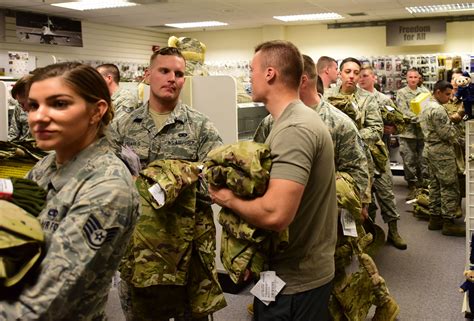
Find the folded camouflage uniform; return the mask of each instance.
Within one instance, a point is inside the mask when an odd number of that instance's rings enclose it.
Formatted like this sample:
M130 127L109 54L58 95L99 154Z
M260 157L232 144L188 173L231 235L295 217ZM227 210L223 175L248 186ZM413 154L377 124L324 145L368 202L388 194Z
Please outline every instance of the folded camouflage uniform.
M356 221L360 222L364 221L361 215L362 207L361 199L355 183L351 175L345 172L341 172L337 171L336 174L336 186L338 207L346 209L353 217Z
M122 279L136 287L147 287L155 285L186 285L187 293L193 316L198 317L207 315L220 309L226 305L224 296L217 279L217 272L215 268L215 228L210 206L200 205L196 198L199 170L199 163L176 160L160 160L152 162L146 169L141 171L136 183L141 199L141 213L125 255L119 267ZM151 187L153 194L149 191Z
M225 145L215 149L210 152L205 163L205 175L208 183L220 187L227 187L240 197L245 198L255 198L265 193L270 176L271 161L270 150L266 145L249 141L244 141L233 144ZM282 251L288 246L289 236L288 229L280 233L270 231L258 228L247 223L227 208L222 208L219 214L219 222L223 228L221 242L221 261L235 284L241 282L245 271L249 269L256 277L263 269L268 256L277 251Z
M381 105L381 113L384 124L395 125L396 127L396 134L402 133L405 129L407 124L410 123L410 119L402 113L393 101L387 100L387 104Z
M0 199L4 199L20 207L30 214L36 217L41 212L45 205L47 195L45 190L38 186L36 182L28 179L18 178L14 178L4 179L0 178Z
M327 98L330 103L342 111L347 115L355 122L356 126L359 130L362 128L362 112L355 101L355 95L344 95L339 93L335 96L331 96ZM382 139L380 139L374 144L370 143L368 145L375 167L379 173L385 173L386 163L389 157L388 152Z
M20 282L40 258L43 251L44 237L40 222L34 217L18 206L4 200L0 200L0 293L2 287L10 287Z

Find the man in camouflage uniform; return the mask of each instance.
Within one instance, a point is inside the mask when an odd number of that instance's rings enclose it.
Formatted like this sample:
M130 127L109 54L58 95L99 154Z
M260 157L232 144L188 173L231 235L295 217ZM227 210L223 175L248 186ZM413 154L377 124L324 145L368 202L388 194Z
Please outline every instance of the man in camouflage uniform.
M458 144L459 133L448 117L448 113L442 105L448 102L453 88L451 84L444 80L440 80L435 85L433 91L433 96L427 106L422 109L419 118L425 141L424 155L428 161L430 177L429 183L430 201L430 218L428 229L433 230L442 230L442 235L457 236L465 237L465 229L464 224L460 225L455 224L454 219L462 216L460 190L455 152L453 145Z
M338 70L337 61L333 58L326 56L321 56L318 60L316 66L318 76L322 79L323 85L325 89L330 87L331 85L336 83L338 76Z
M120 74L119 70L117 66L113 64L103 64L96 67L97 71L101 74L106 82L108 88L111 95L112 102L115 112L114 117L114 121L118 120L124 115L133 111L138 107L138 100L137 95L119 86L120 78Z
M343 60L340 65L340 76L342 81L341 85L336 86L325 90L324 97L331 102L334 98L338 99L349 100L352 108L357 117L357 125L362 139L367 147L373 146L381 140L383 129L383 123L379 107L375 98L372 94L358 87L357 86L361 65L357 59L350 57ZM368 216L368 206L371 202L371 190L374 178L375 166L373 161L369 152L367 152L369 167L369 185L363 196L364 215ZM391 225L396 227L396 222Z
M179 101L179 95L184 84L185 61L178 48L166 47L153 53L150 60L150 66L146 75L150 88L150 97L149 102L116 121L112 125L111 137L117 146L128 146L137 154L143 168L155 160L175 159L193 161L202 161L210 150L222 144L222 140L214 126L206 116ZM156 315L161 307L164 318L167 308L174 306L181 312L177 315L168 317L180 317L191 309L183 294L186 290L187 285L181 286L175 285L165 286L159 285L147 287L142 300L147 301L151 295L156 298L155 305L140 305L142 310L130 305L130 290L141 285L128 283L122 280L120 287L121 301L127 320L136 319L150 320L152 315ZM213 215L205 192L201 189L198 196L198 206L203 208L206 215ZM215 246L215 236L214 234L211 246ZM147 262L131 262L136 265ZM136 228L142 228L138 223ZM191 269L188 274L194 274ZM140 301L140 296L135 299Z
M418 87L420 75L416 69L409 69L406 76L407 85L396 92L396 104L404 114L407 117L412 121L407 125L405 131L400 134L400 154L403 160L404 172L404 176L410 190L406 198L407 200L415 198L416 194L416 188L427 185L423 180L429 176L426 161L423 157L423 151L424 145L423 134L419 123L418 116L414 114L410 107L410 102L421 93L429 92L424 86Z
M395 197L393 190L393 179L390 166L390 160L388 157L387 160L385 170L375 177L373 188L378 203L381 208L381 214L383 219L389 226L400 219L400 216L396 208ZM359 85L362 89L366 90L374 95L380 109L386 108L390 109L390 108L394 109L395 107L391 99L374 88L375 80L374 70L370 67L366 67L361 69ZM392 232L397 231L396 225L395 227L389 228L389 234L387 239L397 248L404 250L407 248L407 244L397 232L394 236ZM373 211L375 217L376 206L374 198L368 211ZM383 133L389 135L393 133L390 126L383 126L388 131Z
M11 95L14 99L9 100L9 105L14 105L14 111L10 123L8 135L8 141L13 141L24 140L32 137L28 123L27 119L28 115L24 108L27 101L27 96L25 92L29 76L24 76L18 80L12 88Z

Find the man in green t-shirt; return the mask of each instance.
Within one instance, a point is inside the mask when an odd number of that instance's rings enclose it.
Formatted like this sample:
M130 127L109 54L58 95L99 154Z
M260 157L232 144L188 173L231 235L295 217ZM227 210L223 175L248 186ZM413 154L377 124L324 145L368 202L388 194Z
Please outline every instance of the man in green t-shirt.
M273 303L267 306L258 299L254 300L254 315L256 320L286 320L295 319L318 320L328 320L328 302L334 276L334 256L337 228L337 207L335 183L334 155L331 137L325 125L315 111L305 106L299 98L299 87L303 70L303 64L300 52L293 44L285 41L269 41L257 46L251 66L252 100L263 102L275 121L272 129L265 142L270 147L273 158L269 184L266 193L261 197L251 200L242 199L233 194L229 189L216 189L210 186L210 194L215 203L231 209L249 223L268 230L279 231L289 228L290 239L289 246L283 253L270 254L269 269L274 271L286 284Z

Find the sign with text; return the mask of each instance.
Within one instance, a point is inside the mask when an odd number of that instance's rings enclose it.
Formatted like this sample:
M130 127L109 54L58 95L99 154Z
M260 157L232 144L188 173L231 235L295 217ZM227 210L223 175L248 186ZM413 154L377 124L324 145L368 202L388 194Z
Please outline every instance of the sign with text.
M429 45L433 45L444 44L446 35L446 22L442 19L433 19L429 20L411 20L387 22L386 27L386 46L406 46Z

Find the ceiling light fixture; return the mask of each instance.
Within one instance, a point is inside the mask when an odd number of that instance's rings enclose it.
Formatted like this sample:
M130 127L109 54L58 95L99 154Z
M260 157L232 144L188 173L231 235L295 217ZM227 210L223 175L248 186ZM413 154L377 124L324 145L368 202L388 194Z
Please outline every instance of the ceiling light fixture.
M339 19L343 19L344 17L336 13L330 12L332 13L328 13L306 14L299 15L277 16L273 16L273 18L278 20L287 22L304 21L311 21L326 20Z
M183 29L184 28L195 28L210 27L225 26L229 24L217 21L203 21L201 22L197 22L179 23L175 23L165 24L165 26Z
M76 2L67 2L50 4L53 6L61 7L70 9L83 11L88 10L107 9L112 8L127 7L139 5L139 4L125 0L83 0Z
M420 14L429 13L442 13L446 12L467 11L474 10L474 3L460 3L456 4L452 4L432 5L422 6L408 7L404 8L412 14L415 13L422 13Z

